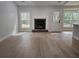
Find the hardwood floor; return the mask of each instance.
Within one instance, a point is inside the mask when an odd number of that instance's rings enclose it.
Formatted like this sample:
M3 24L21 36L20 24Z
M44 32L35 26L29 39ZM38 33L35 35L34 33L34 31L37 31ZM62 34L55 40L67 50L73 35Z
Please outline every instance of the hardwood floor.
M65 32L59 33L55 33L41 32L43 33L39 32L28 32L20 35L16 35L12 36L1 42L0 43L0 57L3 58L3 57L6 58L28 58L26 57L30 58L28 57L33 58L34 56L34 58L38 57L37 58L41 57L39 58L44 58L48 57L49 59L49 57L56 58L61 58L59 57L64 58L66 57L67 58L79 57L79 41L74 39L72 39L72 32Z

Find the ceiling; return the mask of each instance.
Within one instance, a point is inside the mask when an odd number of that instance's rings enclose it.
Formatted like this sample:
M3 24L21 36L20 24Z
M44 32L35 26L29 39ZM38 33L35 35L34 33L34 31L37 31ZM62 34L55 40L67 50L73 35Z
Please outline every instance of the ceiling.
M78 6L79 5L79 1L17 1L15 2L17 6Z
M78 6L79 5L79 1L71 1L67 3L66 2L65 6Z
M15 5L22 6L60 6L64 4L66 2L64 1L19 1L15 2L17 4Z

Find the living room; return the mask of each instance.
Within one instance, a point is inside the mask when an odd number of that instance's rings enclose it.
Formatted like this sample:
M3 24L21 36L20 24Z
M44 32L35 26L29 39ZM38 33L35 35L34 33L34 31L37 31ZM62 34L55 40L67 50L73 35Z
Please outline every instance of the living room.
M0 58L78 58L79 56L79 1L0 1Z

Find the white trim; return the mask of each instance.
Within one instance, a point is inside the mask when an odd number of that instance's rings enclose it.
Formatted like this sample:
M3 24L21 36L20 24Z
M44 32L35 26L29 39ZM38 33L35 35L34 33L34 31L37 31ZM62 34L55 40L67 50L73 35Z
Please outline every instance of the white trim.
M78 37L74 35L72 37L77 40L79 40L79 37Z
M1 42L12 35L13 34L9 34L0 39L0 43Z

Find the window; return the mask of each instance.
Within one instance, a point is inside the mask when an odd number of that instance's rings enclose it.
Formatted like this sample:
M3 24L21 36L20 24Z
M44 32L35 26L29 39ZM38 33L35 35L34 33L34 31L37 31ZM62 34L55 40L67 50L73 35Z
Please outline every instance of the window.
M21 30L26 30L30 29L30 14L25 12L22 12L20 15L20 20L21 18L20 22L21 20Z
M73 27L74 22L75 23L79 23L79 12L75 11L65 11L64 14L64 27Z

